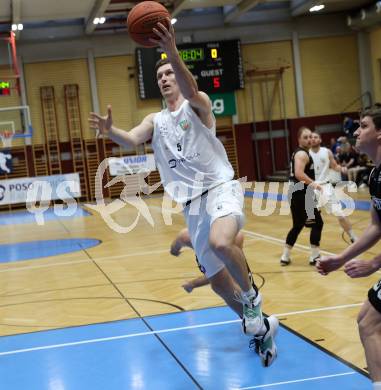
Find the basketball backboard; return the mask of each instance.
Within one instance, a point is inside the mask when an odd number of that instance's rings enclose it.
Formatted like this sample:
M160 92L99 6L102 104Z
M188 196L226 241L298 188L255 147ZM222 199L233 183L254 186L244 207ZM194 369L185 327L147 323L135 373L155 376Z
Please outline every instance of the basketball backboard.
M3 142L3 147L10 147L9 143L12 143L12 140L19 138L25 138L25 144L31 144L31 138L33 134L33 130L31 122L29 106L13 106L11 107L0 107L0 137Z

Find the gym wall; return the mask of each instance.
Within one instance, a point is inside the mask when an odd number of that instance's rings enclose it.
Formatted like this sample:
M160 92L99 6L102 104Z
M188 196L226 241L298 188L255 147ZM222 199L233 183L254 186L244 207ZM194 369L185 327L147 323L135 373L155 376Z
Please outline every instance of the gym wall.
M256 68L263 69L277 68L281 66L292 66L285 70L283 78L287 111L287 117L293 117L297 116L296 105L295 82L293 67L292 45L290 41L279 41L277 42L272 42L243 45L242 49L243 63L245 71ZM268 106L266 96L266 77L256 77L254 83L245 82L245 90L236 92L238 108L239 123L251 122L253 119L253 114L251 92L253 92L255 104L254 108L256 121L268 120ZM273 100L272 113L273 119L278 119L282 117L280 106L280 88L274 88L276 84L274 76L268 76L268 91L272 102Z
M62 143L69 140L68 134L64 95L64 85L69 84L78 84L79 88L79 99L81 114L81 120L85 135L88 127L87 123L88 115L91 110L91 97L90 93L88 67L86 59L78 59L76 60L67 60L44 62L28 64L24 64L24 73L26 85L27 99L31 112L31 119L34 130L33 139L33 144L40 144L45 142L43 120L41 106L40 87L49 86L54 87L55 101L59 134L59 139Z
M357 42L356 35L325 38L301 39L300 43L300 50L305 110L305 116L325 115L339 113L349 104L361 94ZM355 110L358 107L350 107Z

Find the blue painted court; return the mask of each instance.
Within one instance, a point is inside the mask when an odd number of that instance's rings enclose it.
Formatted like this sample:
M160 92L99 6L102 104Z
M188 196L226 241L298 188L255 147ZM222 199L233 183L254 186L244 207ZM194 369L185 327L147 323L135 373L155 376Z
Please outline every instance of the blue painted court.
M68 239L63 239L41 240L22 242L18 242L7 244L0 244L0 263L37 259L45 257L69 253L76 252L99 245L101 241L97 239L81 238L72 238Z
M0 388L10 390L31 390L60 389L80 390L163 389L167 390L206 389L211 390L234 389L284 389L335 390L339 389L354 390L372 389L370 380L352 367L284 328L280 327L277 339L279 357L270 368L262 367L259 357L248 348L248 338L242 334L241 327L234 314L227 307L222 307L77 327L11 336L0 337Z

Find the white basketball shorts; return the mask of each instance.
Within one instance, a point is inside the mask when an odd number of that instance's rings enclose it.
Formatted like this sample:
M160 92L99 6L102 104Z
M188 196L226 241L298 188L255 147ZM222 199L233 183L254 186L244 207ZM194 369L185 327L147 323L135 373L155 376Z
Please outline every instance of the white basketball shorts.
M244 194L240 182L233 180L220 185L208 191L208 193L196 199L192 200L191 204L184 208L184 214L194 250L199 262L205 271L205 275L209 278L216 274L225 266L221 259L214 253L209 244L209 236L211 225L216 219L230 215L237 220L238 228L241 229L244 223L244 215L243 211L244 199Z

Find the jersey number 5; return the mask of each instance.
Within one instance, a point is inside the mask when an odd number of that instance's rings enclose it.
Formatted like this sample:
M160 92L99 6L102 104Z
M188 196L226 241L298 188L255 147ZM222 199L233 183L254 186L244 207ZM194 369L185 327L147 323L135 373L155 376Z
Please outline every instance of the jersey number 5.
M181 144L179 143L177 143L177 150L180 151L182 150Z

